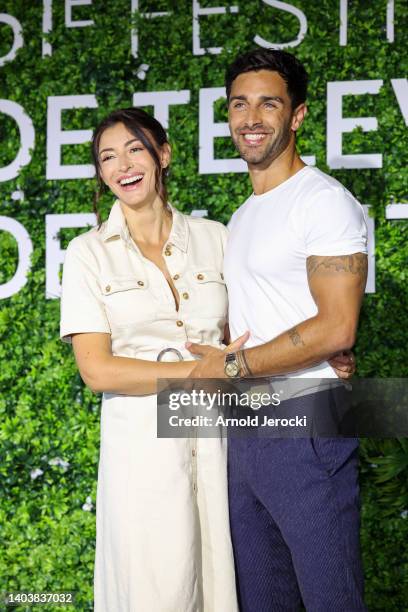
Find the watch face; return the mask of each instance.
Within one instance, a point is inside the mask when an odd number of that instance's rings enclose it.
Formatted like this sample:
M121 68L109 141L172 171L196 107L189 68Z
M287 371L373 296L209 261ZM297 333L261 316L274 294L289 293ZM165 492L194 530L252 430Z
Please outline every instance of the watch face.
M234 377L238 376L239 372L239 368L238 364L234 361L234 362L227 363L225 366L225 371L226 375L230 377Z

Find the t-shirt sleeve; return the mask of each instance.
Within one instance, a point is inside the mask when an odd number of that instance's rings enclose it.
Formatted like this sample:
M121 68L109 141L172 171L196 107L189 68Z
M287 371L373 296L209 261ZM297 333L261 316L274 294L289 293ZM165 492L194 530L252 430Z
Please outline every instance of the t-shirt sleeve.
M71 343L71 334L91 332L111 333L109 324L104 307L96 267L96 262L92 253L75 239L68 246L63 267L63 273L61 303L60 336L63 341Z
M335 189L324 190L312 200L305 209L304 228L305 248L307 257L312 255L321 256L348 255L359 252L367 254L367 228L364 216L364 210L358 201L346 190L340 187Z

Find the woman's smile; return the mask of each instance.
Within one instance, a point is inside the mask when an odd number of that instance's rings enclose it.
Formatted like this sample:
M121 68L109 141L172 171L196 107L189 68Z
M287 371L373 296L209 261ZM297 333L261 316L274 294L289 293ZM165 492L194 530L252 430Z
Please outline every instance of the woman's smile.
M124 191L131 191L137 189L139 189L144 177L144 173L130 173L120 177L117 182Z

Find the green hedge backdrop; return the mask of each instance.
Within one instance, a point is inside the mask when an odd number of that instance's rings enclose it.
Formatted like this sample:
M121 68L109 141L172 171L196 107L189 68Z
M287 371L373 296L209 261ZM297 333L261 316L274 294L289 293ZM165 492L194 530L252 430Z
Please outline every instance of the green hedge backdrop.
M140 11L171 11L171 16L151 19L134 16L139 32L139 58L132 57L130 42L130 0L94 1L92 5L73 8L74 19L94 19L94 27L65 28L63 0L52 2L53 30L48 36L54 53L42 59L42 3L19 0L1 0L0 12L12 14L22 23L24 42L15 59L0 68L0 97L20 103L35 125L36 141L32 159L17 178L0 184L1 214L17 219L29 231L34 247L29 281L19 293L0 302L0 493L0 590L77 591L76 610L92 610L92 580L95 532L95 500L98 452L100 398L85 388L77 372L70 348L58 341L59 300L45 300L45 214L91 212L94 180L45 180L47 96L95 93L100 108L70 111L63 114L63 129L89 129L114 108L129 106L135 91L191 90L191 103L171 107L169 133L173 148L170 200L181 210L208 209L210 217L225 222L251 191L246 174L198 175L198 99L200 87L222 87L225 66L236 53L252 48L255 32L272 41L294 40L300 27L296 17L265 2L236 0L240 13L204 17L200 20L202 47L223 46L222 54L192 55L192 2L139 2ZM348 3L348 46L339 46L340 13L338 0L297 1L293 3L307 15L309 29L303 42L292 51L311 69L310 111L298 141L301 153L316 155L317 165L343 182L363 203L370 204L376 227L376 293L365 296L356 352L360 376L401 377L408 376L407 220L385 220L385 205L408 200L408 131L389 80L406 77L408 6L403 0L395 2L395 42L389 43L385 33L387 0L358 0ZM368 608L373 611L398 611L406 609L408 598L408 440L362 441L362 537ZM385 83L378 95L345 98L344 116L377 116L378 130L364 134L359 128L343 138L344 153L383 152L383 169L329 171L326 165L326 82L382 78ZM19 146L19 132L14 120L0 113L0 168L13 161ZM11 234L0 230L0 284L12 278L17 266L17 245ZM63 163L89 163L89 146L65 146ZM0 57L7 53L13 40L10 27L0 22ZM215 150L218 157L234 156L228 139L220 139ZM60 239L65 246L77 231L63 230ZM137 71L142 63L149 65L145 80L138 78ZM217 120L227 118L223 104L217 104ZM13 200L11 194L18 189L24 192L24 200ZM204 7L233 4L221 1L200 3ZM103 209L106 215L113 198L104 196Z

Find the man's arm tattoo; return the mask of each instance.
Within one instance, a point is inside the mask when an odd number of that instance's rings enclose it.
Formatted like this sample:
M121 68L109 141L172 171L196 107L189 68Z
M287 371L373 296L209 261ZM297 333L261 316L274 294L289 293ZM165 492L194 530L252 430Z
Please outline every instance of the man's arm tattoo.
M307 273L309 278L319 272L349 272L360 277L360 280L365 282L367 274L367 256L362 253L354 253L356 254L341 256L311 256L307 258Z
M305 344L300 335L296 327L294 327L288 331L288 334L294 346L305 345Z

